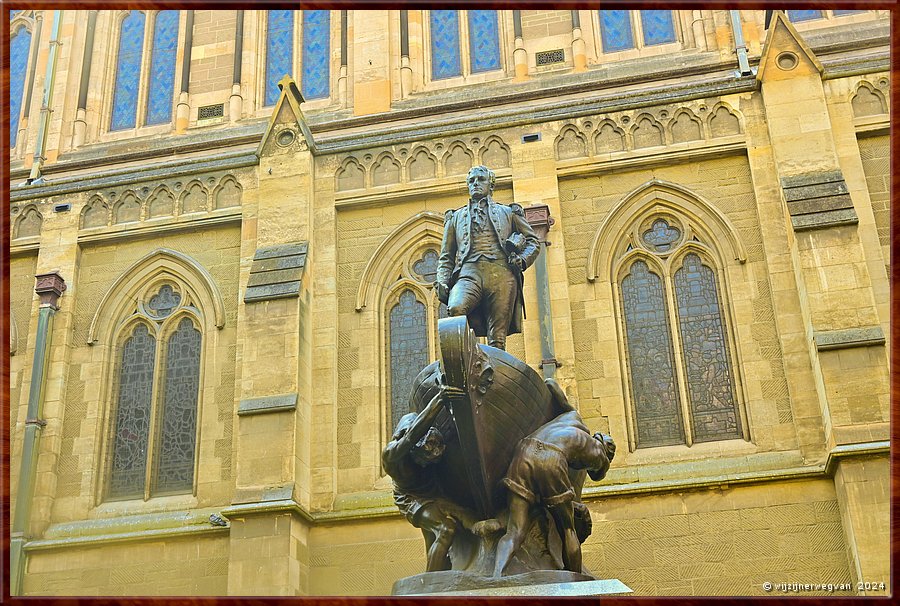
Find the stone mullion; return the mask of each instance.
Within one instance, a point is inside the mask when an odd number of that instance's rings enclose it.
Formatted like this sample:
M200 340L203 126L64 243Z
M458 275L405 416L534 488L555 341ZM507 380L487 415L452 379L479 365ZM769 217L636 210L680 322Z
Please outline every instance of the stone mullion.
M677 308L676 296L673 277L675 269L670 260L665 265L665 269L661 278L664 284L664 293L665 299L664 304L670 327L669 331L672 342L672 347L675 376L682 412L682 419L685 443L689 447L693 445L694 441L693 410L688 383L688 375L684 355L684 347L681 336L681 328Z

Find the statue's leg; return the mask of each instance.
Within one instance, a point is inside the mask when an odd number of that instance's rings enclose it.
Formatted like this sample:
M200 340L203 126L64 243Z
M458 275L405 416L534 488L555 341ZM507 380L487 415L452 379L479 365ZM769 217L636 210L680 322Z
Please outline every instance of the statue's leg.
M522 544L529 521L528 517L530 506L526 500L517 494L509 492L509 517L506 534L501 538L498 544L495 562L494 577L500 578L513 555Z
M518 286L514 274L507 268L498 264L492 263L484 265L491 267L490 275L484 277L485 291L484 296L486 311L486 326L489 345L505 350L505 344L510 322L514 310Z
M548 507L563 543L563 560L567 570L578 573L582 573L582 565L581 546L574 525L574 513L572 501L567 501Z
M447 304L449 316L460 316L467 315L477 306L481 299L482 295L482 289L480 281L469 276L461 275L450 291Z
M426 571L430 572L451 569L451 563L449 557L449 550L456 532L456 521L451 517L443 513L440 508L432 504L424 507L420 512L419 524L423 532L429 532L433 534L434 538L427 551L426 566Z

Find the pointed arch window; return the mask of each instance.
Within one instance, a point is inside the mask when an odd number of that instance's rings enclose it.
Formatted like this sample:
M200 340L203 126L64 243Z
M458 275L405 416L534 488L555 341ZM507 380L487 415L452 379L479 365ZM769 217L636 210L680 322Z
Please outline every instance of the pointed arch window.
M303 45L301 87L304 98L308 100L324 98L330 96L330 40L331 30L329 10L304 10L302 27Z
M10 45L10 147L15 149L17 142L18 130L23 103L32 37L31 31L23 24L19 24L11 34ZM14 18L11 10L10 19Z
M108 463L107 500L133 499L192 492L194 484L202 343L199 312L180 285L169 281L153 286L141 296L136 308L121 331L115 371L115 383Z
M659 214L635 224L618 266L619 303L623 328L631 412L631 429L635 447L641 448L749 437L744 413L739 401L731 335L723 295L723 277L718 269L716 250L682 217Z
M419 249L403 263L397 282L389 288L392 294L388 297L385 311L388 317L386 340L389 414L388 413L388 436L403 415L412 411L409 399L414 379L420 371L437 356L437 319L447 317L447 306L438 301L431 289L436 275L438 258L438 243Z
M429 15L429 25L431 45L431 80L438 80L501 69L499 15L497 10L430 10ZM462 41L468 39L468 55L464 57L461 50L465 46Z
M165 123L171 121L175 83L175 68L178 31L179 13L175 9L156 12L152 48L146 124L152 125Z
M294 10L267 10L266 44L266 65L265 98L264 105L269 106L274 105L280 94L277 84L283 76L293 74L293 50Z
M132 129L139 125L148 126L170 123L172 118L175 83L176 57L180 13L176 10L155 11L151 13L131 9L120 22L113 100L110 124L110 131ZM146 36L149 54L145 57L145 40Z

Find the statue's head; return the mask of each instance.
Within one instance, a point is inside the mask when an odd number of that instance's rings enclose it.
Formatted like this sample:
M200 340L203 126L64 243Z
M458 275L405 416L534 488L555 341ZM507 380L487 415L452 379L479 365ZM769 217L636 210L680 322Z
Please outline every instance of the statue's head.
M443 436L439 430L432 426L421 440L416 445L411 452L412 457L414 462L423 467L435 462L442 456L446 447Z
M474 199L479 200L488 196L493 192L495 186L496 178L495 173L483 165L479 165L470 169L467 175L467 184L470 196Z
M616 447L615 443L610 435L605 435L599 432L593 434L593 438L603 445L606 456L606 460L598 461L597 465L592 467L588 467L587 472L593 481L600 481L605 477L611 463L615 456L616 451Z

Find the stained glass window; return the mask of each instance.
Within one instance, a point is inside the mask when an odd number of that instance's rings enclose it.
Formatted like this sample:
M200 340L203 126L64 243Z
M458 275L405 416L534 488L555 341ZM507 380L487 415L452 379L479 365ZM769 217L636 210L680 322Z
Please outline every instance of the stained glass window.
M741 437L740 420L734 391L730 360L723 319L714 273L710 267L703 265L699 256L695 254L688 254L674 276L674 284L688 390L692 415L694 440L698 442Z
M601 39L604 52L611 52L634 48L634 42L631 23L630 10L599 10L600 19Z
M161 287L157 294L150 298L148 303L148 307L156 317L161 318L167 317L179 304L181 300L181 295L173 289L171 285L166 284Z
M119 130L135 127L145 25L146 15L140 11L132 10L123 20L120 29L120 33L111 124L110 130Z
M313 99L329 97L330 91L330 10L305 10L303 14L303 42L302 75L301 79L302 93L305 99Z
M193 482L197 405L199 382L201 334L187 317L179 321L177 330L169 338L166 348L165 379L159 435L159 445L156 451L156 491L161 493L191 490Z
M10 147L16 147L19 119L22 107L30 47L32 37L31 33L24 26L19 28L12 35L10 41ZM10 11L11 19L13 11Z
M156 341L145 324L138 324L123 345L119 368L119 382L112 450L112 463L109 485L109 498L143 497L151 416L151 402L156 346Z
M644 261L635 261L621 284L624 313L627 349L631 378L631 387L636 419L638 448L685 443L682 415L675 375L673 347L667 315L663 283L661 277L651 272Z
M175 83L175 68L177 41L179 21L179 11L175 10L158 11L155 18L149 85L146 124L150 125L166 123L171 120L173 98Z
M413 271L420 277L422 281L429 284L435 282L439 256L437 251L433 249L428 249L420 259L413 264Z
M644 45L653 45L667 43L676 41L672 10L641 10L641 23L643 31Z
M432 79L437 80L461 75L460 44L459 22L458 11L454 10L433 10L429 11L430 19L432 74Z
M475 73L493 70L500 68L500 54L498 20L497 10L467 10L468 19L470 50L471 73Z
M291 75L293 71L293 28L294 16L292 10L267 10L268 16L266 40L266 69L265 92L265 106L271 106L276 102L280 94L277 84L285 75Z
M822 18L822 11L818 10L788 10L787 12L789 20L792 22L797 22Z
M659 218L653 223L650 229L644 232L641 236L645 243L652 247L657 252L665 252L671 249L673 245L681 238L681 231L676 227L672 226L664 219Z
M401 417L411 411L410 396L414 378L428 362L428 342L426 306L418 300L412 290L407 289L402 292L397 303L392 308L389 315L390 330L389 339L389 353L391 388L391 431L395 427Z

